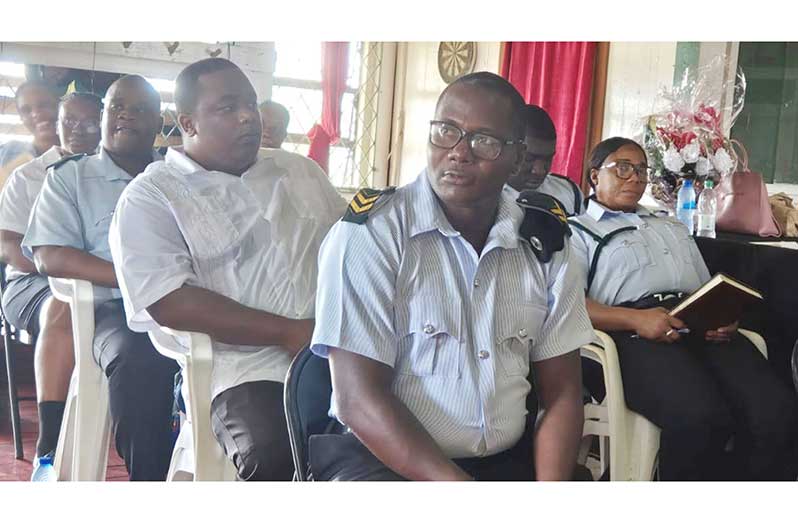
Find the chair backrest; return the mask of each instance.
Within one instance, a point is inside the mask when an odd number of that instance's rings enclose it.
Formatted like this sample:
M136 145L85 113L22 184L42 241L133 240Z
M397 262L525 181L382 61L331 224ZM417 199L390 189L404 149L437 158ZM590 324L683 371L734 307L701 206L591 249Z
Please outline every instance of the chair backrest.
M295 358L289 368L286 379L284 400L287 423L297 477L298 481L306 481L308 468L308 441L311 435L323 433L330 423L328 414L332 388L328 359L314 355L307 346Z

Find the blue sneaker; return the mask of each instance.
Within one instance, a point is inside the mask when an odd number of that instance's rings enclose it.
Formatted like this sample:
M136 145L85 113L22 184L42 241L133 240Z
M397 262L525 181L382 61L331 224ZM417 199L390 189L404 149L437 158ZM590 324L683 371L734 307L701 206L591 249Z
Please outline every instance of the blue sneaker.
M31 477L31 482L52 482L57 481L57 475L53 465L54 457L54 453L51 452L40 457L36 456L33 462L33 471Z

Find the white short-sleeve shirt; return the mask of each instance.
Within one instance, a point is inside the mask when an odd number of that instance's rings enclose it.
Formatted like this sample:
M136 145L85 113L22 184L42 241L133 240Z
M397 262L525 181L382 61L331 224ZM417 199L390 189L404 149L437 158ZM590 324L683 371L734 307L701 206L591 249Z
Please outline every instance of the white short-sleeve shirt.
M14 232L24 235L26 230L35 201L41 189L47 174L47 167L61 159L62 153L60 147L54 146L42 155L15 169L7 181L0 195L0 229ZM9 280L27 274L9 265L6 275Z
M448 222L428 181L425 171L414 182L380 198L363 225L340 220L331 230L320 251L316 326L311 346L314 352L325 357L332 346L374 359L394 369L393 393L404 403L450 458L492 455L512 447L524 433L530 363L568 353L591 341L594 334L585 308L584 294L568 262L569 247L555 254L550 263L540 263L529 246L517 233L524 214L508 191L502 193L497 217L480 256Z
M170 148L164 161L153 163L127 187L119 200L111 227L110 244L131 330L144 332L160 328L147 311L149 306L185 284L206 288L247 306L292 319L314 318L318 249L330 226L343 214L346 205L315 162L297 154L275 149L261 150L257 162L240 176L204 169L178 149ZM212 395L246 382L264 380L283 382L291 359L287 351L277 346L234 346L213 341Z

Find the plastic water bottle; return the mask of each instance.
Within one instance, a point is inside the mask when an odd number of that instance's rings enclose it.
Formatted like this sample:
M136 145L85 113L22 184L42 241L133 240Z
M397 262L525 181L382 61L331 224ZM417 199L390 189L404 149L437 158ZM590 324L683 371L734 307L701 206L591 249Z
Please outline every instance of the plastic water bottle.
M677 219L686 225L691 235L695 232L694 218L696 207L696 198L692 179L685 179L677 195L677 204L676 213Z
M717 211L717 201L714 189L714 184L712 180L706 180L704 188L699 197L697 208L697 219L696 236L715 238L716 236L715 227Z

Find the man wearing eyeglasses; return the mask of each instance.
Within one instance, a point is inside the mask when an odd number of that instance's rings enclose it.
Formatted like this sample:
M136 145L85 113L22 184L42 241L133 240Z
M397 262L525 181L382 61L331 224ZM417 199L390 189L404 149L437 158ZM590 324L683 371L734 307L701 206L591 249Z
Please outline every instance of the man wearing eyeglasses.
M570 479L583 424L578 347L593 339L582 292L570 270L567 245L544 264L518 233L525 214L503 188L523 153L522 98L508 82L495 74L482 72L468 75L449 85L441 95L429 130L428 167L413 183L392 191L358 193L346 216L334 226L321 247L313 351L330 359L333 387L332 412L345 428L338 434L319 435L310 440L310 468L315 479L362 480L507 480ZM526 405L531 365L543 413L535 430ZM531 445L534 431L534 461Z
M6 270L7 285L3 297L3 311L10 323L18 329L28 331L36 340L34 367L39 415L39 430L32 481L45 481L54 479L53 468L47 466L47 457L51 460L57 444L70 379L74 362L69 306L53 298L46 276L39 273L33 263L22 254L21 245L33 206L45 180L48 167L68 155L94 153L100 140L99 122L102 108L101 99L89 93L73 93L63 98L55 111L58 115L57 128L61 146L54 145L42 155L19 167L12 173L0 197L0 260L7 265Z
M557 136L554 124L547 112L539 106L533 105L526 105L524 109L525 133L525 149L523 160L516 171L509 179L508 186L519 192L530 189L555 197L563 206L568 216L579 215L583 210L583 204L584 196L580 188L571 180L567 177L549 172L555 155Z

